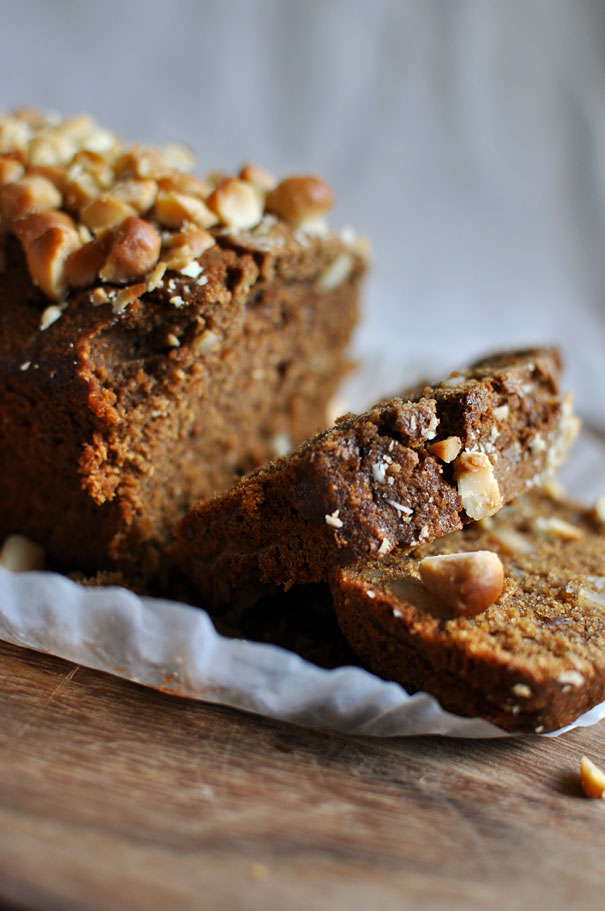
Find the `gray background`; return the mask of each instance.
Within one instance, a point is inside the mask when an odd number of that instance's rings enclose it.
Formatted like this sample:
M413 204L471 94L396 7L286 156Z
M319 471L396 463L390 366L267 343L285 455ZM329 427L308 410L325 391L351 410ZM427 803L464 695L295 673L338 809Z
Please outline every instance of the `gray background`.
M88 3L71 0L0 1L0 111L25 102L70 114L86 110L128 138L153 141L179 138L193 146L202 169L234 168L251 158L278 174L317 171L332 184L339 199L332 223L357 228L371 238L375 259L357 348L373 366L372 393L394 391L403 379L441 372L495 347L554 340L563 344L581 411L605 426L605 255L605 3L594 0L288 0L177 0Z

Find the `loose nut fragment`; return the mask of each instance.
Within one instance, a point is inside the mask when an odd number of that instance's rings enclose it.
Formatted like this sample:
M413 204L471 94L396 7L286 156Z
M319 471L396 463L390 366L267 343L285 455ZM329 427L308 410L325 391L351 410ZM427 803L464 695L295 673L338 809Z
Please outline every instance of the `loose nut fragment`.
M422 580L426 587L458 615L467 616L477 614L485 610L498 599L502 591L504 576L502 563L497 555L490 551L476 551L427 557L420 562L418 569Z
M584 533L582 529L557 517L544 517L540 516L535 519L533 525L535 531L548 537L568 541L576 541L580 540L584 537Z
M117 315L121 314L129 304L133 303L137 299L146 292L146 283L138 283L124 288L117 293L112 305L113 312Z
M596 499L594 507L594 511L596 519L601 523L605 525L605 495L601 495Z
M62 202L62 196L52 182L40 175L27 175L4 186L0 189L0 217L4 228L10 228L12 223L30 214L60 207Z
M181 193L160 191L158 194L155 206L155 214L158 221L161 225L171 228L180 228L187 222L192 223L202 228L206 228L216 224L217 220L216 216L201 199Z
M0 566L12 572L34 571L44 568L45 552L43 548L22 535L14 534L6 538L0 551Z
M487 455L477 452L463 452L455 462L455 475L459 494L467 516L477 520L494 514L502 507L503 503L498 484L494 474L493 467Z
M207 199L207 205L219 218L221 222L230 228L237 230L247 230L255 226L261 221L263 214L263 198L255 186L237 178L226 178L216 187Z
M238 175L240 179L251 183L261 190L266 191L273 190L277 185L277 181L273 175L262 167L252 163L246 163L241 169Z
M143 276L153 268L158 260L160 251L161 241L159 234L151 224L137 217L129 217L115 230L107 260L98 274L103 281L118 283L124 283Z
M451 436L428 446L428 451L446 463L452 462L459 454L462 447L461 439L456 436Z
M587 797L596 799L603 798L605 791L605 773L586 756L582 756L580 764L580 781L582 789Z
M311 176L297 176L284 179L271 191L267 193L265 204L267 211L272 212L309 233L317 233L325 228L325 215L333 208L334 200L331 188L324 182L318 178Z

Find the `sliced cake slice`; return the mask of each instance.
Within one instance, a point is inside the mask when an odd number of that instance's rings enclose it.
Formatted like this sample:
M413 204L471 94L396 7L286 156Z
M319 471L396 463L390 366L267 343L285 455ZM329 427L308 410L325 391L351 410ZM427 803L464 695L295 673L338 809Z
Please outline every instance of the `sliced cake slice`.
M347 640L367 666L380 676L435 695L445 709L467 716L481 716L508 730L544 732L560 728L605 698L605 524L596 512L534 493L501 510L498 515L416 549L411 555L393 553L381 561L369 560L334 572L331 584L338 619Z
M410 397L384 401L361 415L348 415L289 454L256 471L219 497L201 502L190 511L177 530L176 560L212 606L252 598L262 584L308 583L325 580L333 569L370 556L382 557L396 547L408 551L419 544L461 528L467 522L494 514L502 505L539 483L543 476L558 465L578 428L569 400L559 396L560 357L556 349L535 349L497 355L482 361L434 386L415 391Z

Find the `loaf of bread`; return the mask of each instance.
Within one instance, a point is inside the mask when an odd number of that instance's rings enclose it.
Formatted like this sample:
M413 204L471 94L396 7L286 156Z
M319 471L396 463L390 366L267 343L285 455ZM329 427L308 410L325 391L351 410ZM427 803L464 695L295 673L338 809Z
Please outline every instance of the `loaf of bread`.
M331 190L318 178L298 175L278 182L257 166L246 165L236 177L215 174L202 181L187 171L191 155L177 145L160 150L127 145L85 116L57 122L34 111L0 118L0 536L18 531L44 546L56 565L88 571L119 569L129 576L150 577L159 567L175 523L195 500L221 491L246 472L326 426L328 402L348 366L345 350L357 317L360 282L366 266L364 244L350 232L335 234L325 224L332 202Z
M577 429L577 420L559 393L560 357L555 349L535 349L492 356L434 386L417 390L408 397L384 401L360 416L349 415L287 455L257 470L222 495L195 505L178 527L176 551L179 564L209 604L218 607L234 600L253 600L263 584L309 583L327 579L333 569L364 557L382 557L395 548L406 550L460 528L466 523L494 514L502 505L535 485L558 465Z

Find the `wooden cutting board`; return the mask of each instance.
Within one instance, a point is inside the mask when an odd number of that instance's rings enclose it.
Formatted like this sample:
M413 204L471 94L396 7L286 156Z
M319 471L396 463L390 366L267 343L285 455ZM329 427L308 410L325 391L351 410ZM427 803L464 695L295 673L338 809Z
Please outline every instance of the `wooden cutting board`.
M578 766L583 752L605 767L605 725L574 731L555 739L531 737L479 742L426 737L382 740L311 731L227 709L174 698L52 658L0 643L0 900L4 907L42 909L211 909L215 911L268 911L447 908L473 909L546 907L550 910L602 907L605 893L605 801L585 799L579 789Z

